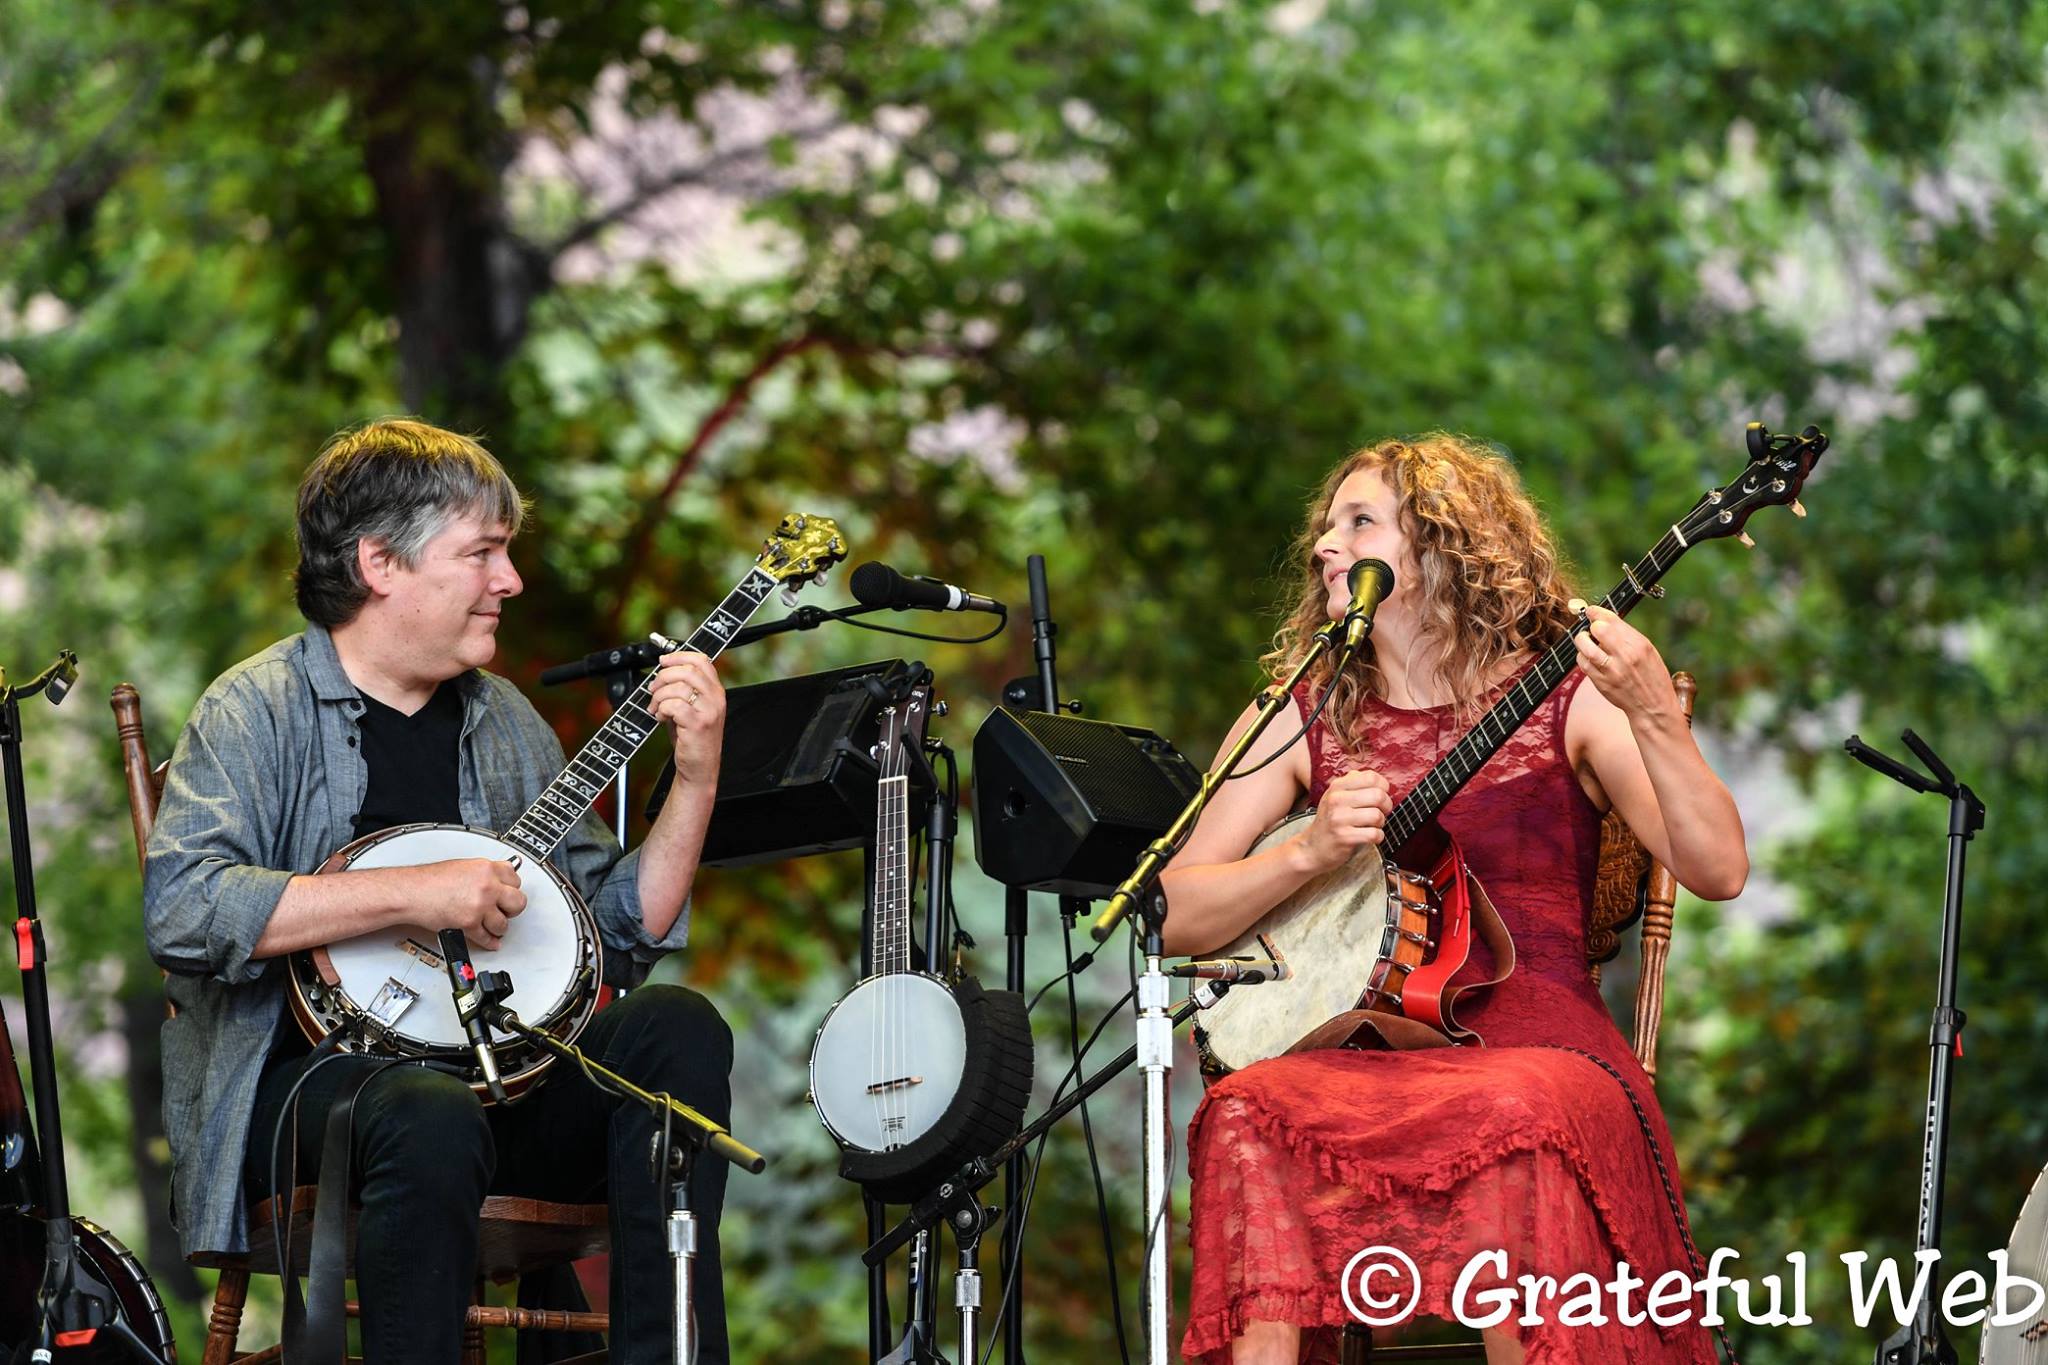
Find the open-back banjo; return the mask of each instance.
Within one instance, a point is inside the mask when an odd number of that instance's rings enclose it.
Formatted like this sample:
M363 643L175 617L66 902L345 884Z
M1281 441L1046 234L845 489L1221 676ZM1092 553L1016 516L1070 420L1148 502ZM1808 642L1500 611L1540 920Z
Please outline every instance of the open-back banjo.
M1264 957L1266 943L1289 965L1289 979L1226 995L1208 1011L1198 1033L1206 1069L1229 1071L1301 1047L1339 1044L1379 1015L1409 1021L1397 1028L1408 1039L1442 1041L1474 1041L1457 1023L1453 1006L1461 992L1483 984L1470 971L1474 936L1491 937L1499 980L1512 968L1512 944L1476 881L1465 876L1454 845L1436 821L1445 806L1570 673L1578 658L1571 637L1586 627L1582 620L1528 669L1521 679L1392 809L1380 849L1365 845L1347 863L1299 888L1221 951L1224 956ZM1662 596L1658 582L1692 546L1707 539L1742 536L1749 516L1760 506L1786 504L1803 517L1798 492L1829 439L1811 425L1796 436L1774 436L1757 422L1746 433L1750 463L1736 480L1703 496L1625 575L1601 603L1624 617L1646 596ZM1304 810L1286 818L1255 842L1253 853L1299 835L1315 812Z
M528 905L511 922L489 965L512 974L526 1002L525 1016L539 1029L573 1041L595 1009L603 955L593 916L571 884L547 859L647 739L661 727L650 709L652 672L503 834L460 825L420 823L395 827L357 839L328 858L319 872L420 865L452 859L485 858L515 862ZM345 1049L402 1057L430 1057L463 1067L474 1090L487 1091L452 1000L435 932L414 926L395 926L290 956L290 1006L303 1031L317 1044L336 1032L346 1033ZM791 591L846 557L837 526L828 518L791 514L783 518L746 575L679 647L715 658L779 585ZM493 1030L492 1039L507 1094L515 1098L538 1080L553 1055Z
M932 675L919 664L907 671L866 684L888 691L875 753L878 781L870 937L872 973L830 1009L818 1031L811 1059L811 1098L822 1122L842 1147L841 1174L886 1203L911 1202L974 1157L987 1155L1016 1131L1030 1096L1033 1057L1028 1017L1022 999L1012 991L984 991L973 976L914 971L911 960L910 766L920 761Z

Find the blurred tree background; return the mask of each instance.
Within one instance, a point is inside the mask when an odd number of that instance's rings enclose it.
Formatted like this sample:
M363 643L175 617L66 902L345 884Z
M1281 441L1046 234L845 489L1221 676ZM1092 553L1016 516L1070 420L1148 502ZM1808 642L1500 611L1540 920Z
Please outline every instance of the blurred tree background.
M1760 874L1736 904L1681 907L1662 1074L1701 1244L1734 1247L1761 1273L1797 1249L1813 1258L1812 1328L1739 1331L1751 1365L1854 1356L1883 1333L1851 1324L1839 1252L1910 1249L1942 871L1941 812L1843 759L1840 739L1917 727L1986 798L1992 815L1973 862L1961 984L1972 1046L1958 1085L1948 1238L1958 1267L2001 1247L2048 1138L2048 1041L2033 922L2048 852L2022 833L2048 819L2048 459L2044 7L1963 0L1841 4L1146 0L551 0L289 7L241 0L0 0L0 661L27 673L65 645L85 659L79 696L29 717L39 882L56 958L76 1203L138 1248L196 1351L201 1290L170 1241L155 1076L158 976L141 948L136 879L105 694L117 679L142 685L159 756L207 679L297 625L288 586L295 477L329 431L396 410L483 434L539 505L498 667L514 678L650 628L680 629L731 583L782 510L838 516L859 558L893 559L1021 604L1025 555L1049 557L1064 684L1096 714L1159 728L1203 760L1252 686L1306 491L1343 453L1375 435L1446 426L1507 447L1596 590L1706 488L1741 468L1741 423L1822 424L1836 439L1805 495L1812 518L1759 517L1756 551L1704 546L1637 621L1705 685L1700 728L1741 794ZM859 1206L802 1099L808 1042L858 943L859 861L838 857L700 878L692 949L666 971L714 993L742 1036L737 1127L783 1157L769 1179L734 1181L727 1275L739 1359L860 1358ZM1034 1359L1099 1362L1117 1351L1079 1130L1051 1144L1030 1232ZM955 708L943 731L961 752L1004 679L1030 671L1028 628L963 649L820 631L734 654L736 684L894 653L928 658ZM1096 1114L1129 1313L1139 1257L1135 1080ZM958 894L984 979L1001 978L1000 895L963 857ZM1037 1013L1041 1073L1063 1070L1067 1023L1057 994ZM602 715L601 696L536 692L568 738ZM1053 975L1059 926L1048 902L1034 908L1033 985ZM1083 1028L1124 986L1115 966L1082 979Z

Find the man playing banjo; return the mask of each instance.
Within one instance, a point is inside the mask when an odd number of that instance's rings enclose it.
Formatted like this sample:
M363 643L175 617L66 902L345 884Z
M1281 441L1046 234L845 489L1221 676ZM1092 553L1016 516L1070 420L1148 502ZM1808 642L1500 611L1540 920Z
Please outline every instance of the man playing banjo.
M377 1061L357 1054L318 1058L287 1008L287 955L398 925L462 931L482 972L528 902L516 862L471 858L311 875L350 841L395 826L426 821L504 831L565 766L558 739L510 682L481 670L494 656L502 607L523 588L508 552L526 507L502 466L475 441L415 421L382 420L330 440L299 489L297 599L308 628L229 669L200 698L172 756L146 862L147 937L176 1012L163 1031L166 1124L174 1159L174 1213L186 1253L246 1250L245 1204L273 1188L273 1138L300 1077L298 1170L276 1184L313 1179L328 1108ZM560 1065L517 1104L485 1107L461 1076L402 1064L376 1071L354 1103L352 1166L360 1204L358 1277L364 1358L375 1363L455 1360L475 1274L479 1205L488 1192L575 1202L609 1194L613 1244L611 1353L624 1361L667 1359L672 1341L672 1275L648 1156L654 1120ZM637 985L657 958L684 945L690 892L716 787L725 700L710 661L687 651L662 658L648 710L671 727L677 782L642 846L624 857L601 820L586 811L549 858L594 916L611 985ZM732 1034L706 999L678 986L639 988L596 1014L576 1040L598 1062L723 1122L729 1117ZM728 1359L717 1234L726 1163L695 1162L690 1201L700 1220L695 1298L702 1362ZM520 992L509 1002L531 1021L540 1004Z

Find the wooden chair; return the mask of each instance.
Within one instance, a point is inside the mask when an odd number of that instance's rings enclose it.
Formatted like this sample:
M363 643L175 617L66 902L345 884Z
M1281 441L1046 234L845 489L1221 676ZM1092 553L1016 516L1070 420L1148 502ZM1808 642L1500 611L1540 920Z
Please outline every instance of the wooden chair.
M1622 933L1641 921L1640 967L1635 993L1632 1044L1636 1057L1654 1084L1657 1073L1657 1052L1663 1002L1665 969L1672 939L1677 882L1668 869L1651 857L1620 815L1611 809L1604 819L1593 909L1589 918L1588 956L1596 983L1603 964L1619 955ZM1351 1322L1342 1332L1342 1365L1369 1365L1373 1362L1434 1361L1485 1361L1484 1345L1478 1342L1427 1345L1374 1347L1365 1325ZM1687 724L1691 724L1698 684L1690 673L1675 672L1672 679Z
M490 1306L483 1302L487 1283L505 1283L521 1275L608 1252L611 1246L606 1205L574 1205L491 1195L482 1204L476 1301L468 1308L463 1339L463 1365L484 1365L484 1328L565 1332L607 1332L608 1314ZM192 1265L220 1271L200 1365L267 1365L281 1356L279 1345L249 1354L235 1350L251 1273L275 1274L278 1255L272 1235L273 1207L288 1197L253 1202L247 1212L250 1249L243 1255L200 1254L190 1258ZM111 698L122 755L139 864L143 857L161 797L167 761L152 765L145 739L139 693L130 683L116 685ZM294 1274L306 1273L316 1187L306 1184L293 1189L287 1199ZM355 1210L351 1209L347 1228L348 1264L353 1267L355 1251ZM578 1364L603 1360L603 1352L578 1358ZM356 1317L358 1304L350 1301L346 1310Z

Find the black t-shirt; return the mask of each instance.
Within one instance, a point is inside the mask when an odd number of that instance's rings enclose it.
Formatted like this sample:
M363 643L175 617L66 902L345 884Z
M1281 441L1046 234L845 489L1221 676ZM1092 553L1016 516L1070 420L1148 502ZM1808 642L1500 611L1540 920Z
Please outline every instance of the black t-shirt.
M363 806L354 821L354 839L399 825L422 822L460 823L459 784L459 745L464 712L460 684L445 681L418 711L408 716L362 693L363 711L358 721L360 747L369 773ZM312 1048L289 1013L278 1024L267 1066L307 1054Z
M408 716L364 694L364 710L358 721L362 753L369 772L364 803L355 821L353 836L357 838L399 825L418 822L460 823L459 786L459 748L463 711L459 685L445 681L418 711Z

